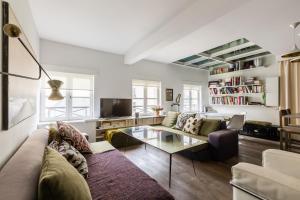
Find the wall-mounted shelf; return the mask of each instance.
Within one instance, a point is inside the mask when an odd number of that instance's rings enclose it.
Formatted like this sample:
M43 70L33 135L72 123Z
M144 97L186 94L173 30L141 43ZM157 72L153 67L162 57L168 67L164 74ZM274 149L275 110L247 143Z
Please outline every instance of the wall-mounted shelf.
M216 97L231 96L253 96L258 95L262 95L265 93L236 93L234 94L221 94L213 95L209 95L209 97Z
M223 104L210 104L208 105L215 106L221 106L236 107L238 106L243 107L268 107L264 105L258 105L260 104L256 105L248 105L250 104L242 105L237 105Z
M259 67L252 68L246 69L242 69L234 71L230 71L222 73L214 74L210 74L210 78L218 78L220 76L225 75L232 76L236 76L236 75L241 73L242 72L249 72L257 70L261 70L266 68L266 66L261 66Z
M209 101L211 105L228 105L245 106L251 103L255 103L263 105L264 103L264 86L262 80L257 80L254 76L246 79L242 76L234 76L229 78L214 80L209 82Z
M226 86L221 86L213 87L209 87L209 89L216 88L235 88L240 87L255 86L262 86L262 84L249 84L247 85L240 85Z

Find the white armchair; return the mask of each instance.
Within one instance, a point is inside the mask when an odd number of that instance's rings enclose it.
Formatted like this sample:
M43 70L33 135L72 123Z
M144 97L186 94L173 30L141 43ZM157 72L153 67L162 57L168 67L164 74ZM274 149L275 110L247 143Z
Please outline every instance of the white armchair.
M259 166L247 163L240 163L232 167L232 179L231 183L233 187L233 200L251 200L255 199L286 200L300 200L300 154L293 153L274 149L270 149L263 152L263 159L262 166Z

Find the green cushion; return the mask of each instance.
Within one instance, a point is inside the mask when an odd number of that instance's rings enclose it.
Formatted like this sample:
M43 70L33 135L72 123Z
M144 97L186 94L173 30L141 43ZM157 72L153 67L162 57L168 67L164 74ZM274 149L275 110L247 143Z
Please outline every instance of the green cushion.
M179 113L178 112L170 111L167 113L167 115L162 122L162 125L167 127L171 127L175 125L176 123L177 118Z
M54 140L58 141L60 144L61 140L61 139L58 133L58 130L57 129L52 127L52 128L49 129L49 131L48 144L49 144Z
M38 200L48 200L52 199L59 200L88 200L92 199L89 188L85 180L71 164L69 164L67 160L55 150L50 148L51 147L46 147L40 176L39 180L38 191Z
M256 121L252 120L248 120L244 123L256 125L267 126L271 126L272 124L273 123L262 121Z
M220 129L221 121L222 120L212 119L204 119L202 123L202 125L200 129L200 135L207 136L208 136L209 133L216 131Z

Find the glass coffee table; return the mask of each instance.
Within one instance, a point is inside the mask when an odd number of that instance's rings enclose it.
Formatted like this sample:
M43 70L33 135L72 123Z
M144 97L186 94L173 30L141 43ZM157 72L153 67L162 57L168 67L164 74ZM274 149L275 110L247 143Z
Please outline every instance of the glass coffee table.
M133 127L129 128L119 129L121 132L146 144L159 149L169 154L169 188L171 185L171 179L172 159L172 155L179 152L197 147L203 145L207 145L207 141L203 140L196 139L191 137L170 132L163 130L159 130L150 126L139 126L137 127Z

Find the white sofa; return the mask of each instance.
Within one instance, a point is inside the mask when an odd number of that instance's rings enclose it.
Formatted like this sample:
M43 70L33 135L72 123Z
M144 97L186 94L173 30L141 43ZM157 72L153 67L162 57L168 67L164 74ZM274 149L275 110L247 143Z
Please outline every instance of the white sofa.
M270 149L263 152L263 157L262 166L259 166L247 163L240 163L232 167L232 179L231 183L233 187L233 200L246 200L261 199L284 200L300 200L300 154L293 153L274 149Z

